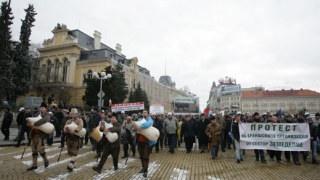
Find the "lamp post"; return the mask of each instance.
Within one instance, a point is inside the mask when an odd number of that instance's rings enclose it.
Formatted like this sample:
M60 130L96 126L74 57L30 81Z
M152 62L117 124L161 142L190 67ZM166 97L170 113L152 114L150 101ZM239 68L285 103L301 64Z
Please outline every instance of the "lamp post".
M102 99L104 95L104 92L102 90L102 80L106 80L111 78L113 76L110 74L106 74L106 72L101 72L100 77L97 72L93 72L92 76L94 77L92 78L100 79L100 92L98 94L100 104L99 109L100 110L101 110L102 104Z

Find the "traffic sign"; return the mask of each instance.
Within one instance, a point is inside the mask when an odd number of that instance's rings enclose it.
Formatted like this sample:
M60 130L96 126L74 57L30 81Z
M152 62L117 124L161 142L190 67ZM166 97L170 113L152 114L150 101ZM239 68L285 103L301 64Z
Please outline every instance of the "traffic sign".
M104 99L101 99L101 102L99 98L98 103L99 108L100 107L104 106ZM102 101L102 106L101 104Z
M102 98L106 95L105 94L102 90L96 95L100 98Z

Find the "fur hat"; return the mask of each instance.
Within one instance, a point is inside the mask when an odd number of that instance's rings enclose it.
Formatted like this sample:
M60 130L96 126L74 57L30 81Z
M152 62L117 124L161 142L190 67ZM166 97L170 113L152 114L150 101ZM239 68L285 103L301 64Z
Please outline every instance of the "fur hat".
M78 112L76 108L72 108L70 113L73 114L77 114Z
M44 102L42 102L40 106L41 107L47 108L47 104Z

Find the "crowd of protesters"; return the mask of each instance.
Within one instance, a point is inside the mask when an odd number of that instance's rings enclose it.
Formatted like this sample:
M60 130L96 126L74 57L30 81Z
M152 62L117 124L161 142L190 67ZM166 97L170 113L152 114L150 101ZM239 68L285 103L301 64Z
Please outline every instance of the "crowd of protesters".
M273 115L269 112L261 115L257 112L251 115L247 113L244 114L240 112L224 115L220 113L207 115L206 114L194 115L190 114L182 115L176 115L170 112L162 115L150 113L150 117L152 118L154 127L159 130L160 135L155 145L149 147L149 154L155 149L155 153L159 153L161 149L167 148L171 154L174 154L176 148L181 146L181 143L185 143L186 153L190 153L193 151L201 153L210 152L211 158L214 159L218 157L220 151L224 152L228 149L234 149L236 158L236 162L240 163L244 158L245 150L240 148L241 139L239 129L239 124L244 123L309 123L312 158L312 164L319 164L316 158L316 152L320 153L320 145L319 141L320 137L320 113L315 114L315 118L311 118L308 113L300 112L294 116L290 114L282 115ZM80 148L90 142L92 146L91 150L97 152L96 158L101 156L102 146L94 138L90 137L91 132L97 127L102 120L109 122L112 116L112 112L104 111L99 111L96 107L89 112L83 111L77 115L83 120L83 126L87 131L86 135L81 138ZM134 126L132 122L137 120L143 116L141 112L131 114L121 111L117 117L117 122L122 125L122 143L124 152L122 158L127 158L131 152L134 157L136 148L133 142L136 135L133 129ZM55 126L55 133L51 133L46 145L51 146L53 142L53 137L61 137L61 148L65 146L65 135L63 132L63 128L67 120L70 119L69 113L61 110L61 108L51 108L50 115L50 122ZM36 107L32 113L29 107L23 108L22 106L16 120L19 127L19 132L15 140L17 141L16 147L20 147L21 141L28 138L24 134L29 132L25 119L28 117L34 117L38 115ZM270 161L276 160L278 163L283 164L282 155L282 151L256 149L254 150L256 161L263 163L267 163L266 155L269 155ZM2 123L1 131L5 136L4 140L9 140L9 128L13 119L10 109L7 108ZM287 162L293 161L297 165L301 165L298 151L285 151L284 156ZM304 161L307 160L309 152L300 152ZM193 147L196 142L199 149Z

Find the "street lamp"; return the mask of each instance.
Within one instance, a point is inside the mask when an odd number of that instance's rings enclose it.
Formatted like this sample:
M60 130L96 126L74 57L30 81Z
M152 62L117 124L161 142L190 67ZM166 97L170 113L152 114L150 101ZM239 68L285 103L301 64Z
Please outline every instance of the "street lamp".
M104 92L102 90L102 80L106 80L111 78L113 76L110 74L106 74L106 72L101 72L100 77L97 72L93 72L92 76L94 77L92 78L100 79L100 92L98 93L100 105L99 108L99 110L101 110L102 104L102 99L104 95Z

